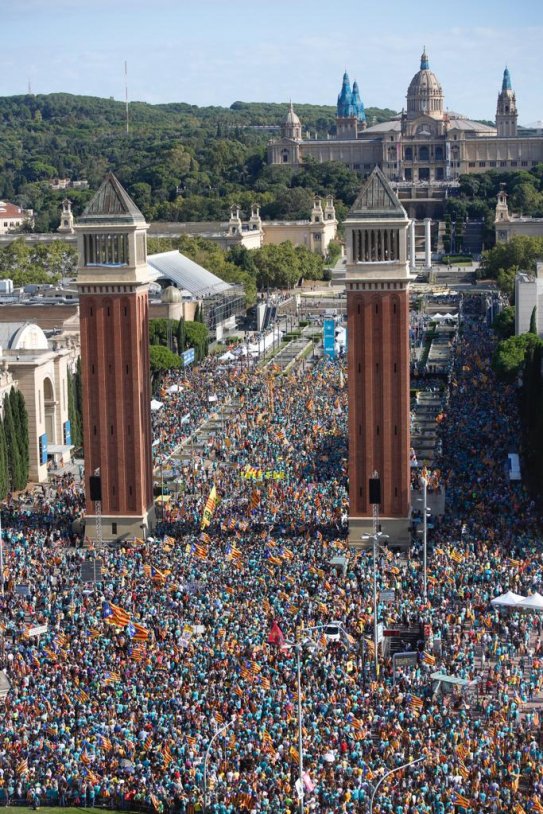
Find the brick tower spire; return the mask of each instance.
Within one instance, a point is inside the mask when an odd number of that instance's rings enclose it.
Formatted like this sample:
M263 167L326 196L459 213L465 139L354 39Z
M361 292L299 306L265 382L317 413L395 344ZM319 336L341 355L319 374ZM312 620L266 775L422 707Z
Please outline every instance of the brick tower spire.
M148 277L146 257L146 235L148 227L143 216L114 175L110 172L75 226L78 239L79 263L77 284L79 288L86 500L86 535L93 539L99 536L98 528L102 525L104 539L143 537L154 525L152 482L149 358L148 347ZM89 477L100 475L101 495L101 518L97 522L96 502L91 499Z
M364 184L345 222L345 236L347 255L346 276L348 326L349 446L349 536L352 543L359 541L362 533L372 533L372 507L369 502L369 479L376 470L381 478L381 514L384 530L396 541L407 541L410 509L410 464L409 344L408 339L409 315L408 288L410 279L406 251L409 220L405 211L380 169L376 167Z

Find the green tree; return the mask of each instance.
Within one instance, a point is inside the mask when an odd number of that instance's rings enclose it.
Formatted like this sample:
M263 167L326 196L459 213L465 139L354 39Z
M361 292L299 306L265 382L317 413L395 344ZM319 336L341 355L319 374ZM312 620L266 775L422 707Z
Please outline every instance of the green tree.
M22 485L15 488L24 488L28 482L29 472L29 444L28 417L24 397L20 391L12 387L9 396L14 425L20 463L19 483Z
M162 345L151 345L149 353L150 359L150 367L152 384L155 385L161 373L171 370L179 369L182 364L180 357Z
M532 334L538 335L537 326L537 308L535 305L531 314L530 322L529 331Z
M489 251L484 252L481 266L484 274L496 280L500 270L518 270L531 271L535 270L537 259L543 255L543 237L532 237L517 235L507 242L498 244Z
M498 377L504 381L509 382L513 382L519 374L523 373L527 356L529 353L533 353L535 349L540 349L543 343L539 338L530 333L526 333L518 336L513 336L499 343L495 351L492 362L492 366Z
M194 321L185 321L185 346L187 349L193 347L195 351L196 362L202 360L207 354L209 337L207 327L203 323Z
M515 306L507 306L498 314L494 320L492 327L499 339L502 340L507 339L515 334Z
M82 446L82 425L81 416L77 406L77 387L76 383L77 371L74 372L68 371L67 377L68 391L68 415L70 422L72 443L76 446Z
M4 411L4 427L8 464L8 469L10 489L15 490L19 490L25 487L27 482L22 482L24 473L24 470L22 465L16 433L16 428L12 411L9 394L5 393L3 405Z
M9 491L10 485L8 464L6 442L4 428L4 421L0 419L0 499L4 499L7 495Z

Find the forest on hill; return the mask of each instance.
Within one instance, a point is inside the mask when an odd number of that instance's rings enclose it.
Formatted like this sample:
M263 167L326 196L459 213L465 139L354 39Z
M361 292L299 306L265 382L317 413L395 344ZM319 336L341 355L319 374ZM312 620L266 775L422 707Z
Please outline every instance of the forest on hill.
M189 221L225 219L231 204L240 204L245 212L253 201L260 203L264 217L307 218L314 194L333 194L344 208L353 202L361 177L338 163L303 170L265 165L266 142L278 132L289 104L234 102L229 108L196 106L182 103L152 105L139 102L129 103L129 129L127 134L125 103L113 100L59 93L47 95L25 95L0 98L0 198L36 210L36 231L49 231L58 227L60 204L67 192L51 190L48 181L56 177L89 181L89 190L70 189L68 193L77 217L108 170L114 171L148 219ZM322 137L335 131L335 106L295 105L306 132ZM387 120L396 114L393 110L370 108L367 113L370 123Z

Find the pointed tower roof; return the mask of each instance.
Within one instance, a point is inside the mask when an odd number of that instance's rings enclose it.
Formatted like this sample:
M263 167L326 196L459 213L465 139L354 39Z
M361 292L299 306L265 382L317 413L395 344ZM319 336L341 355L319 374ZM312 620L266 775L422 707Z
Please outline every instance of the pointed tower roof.
M352 115L352 94L349 76L348 76L347 71L344 72L341 91L338 97L337 106L337 117L346 117Z
M357 81L355 80L353 84L352 93L352 102L354 113L360 121L365 121L366 117L365 112L364 105L360 95Z
M512 90L511 79L509 69L506 67L504 71L502 85L502 91L511 90Z
M375 166L374 170L365 181L347 217L365 218L396 218L407 219L407 214L389 182L379 167Z
M428 56L426 52L425 45L421 57L420 70L429 70L430 66L429 65L429 61Z
M128 224L145 223L145 218L134 202L111 171L106 177L98 190L88 205L83 214L78 220L78 225L107 223L114 224Z

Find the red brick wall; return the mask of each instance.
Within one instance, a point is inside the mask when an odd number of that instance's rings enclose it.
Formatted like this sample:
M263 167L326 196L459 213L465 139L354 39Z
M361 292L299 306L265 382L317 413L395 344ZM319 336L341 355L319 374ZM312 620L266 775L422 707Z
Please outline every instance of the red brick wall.
M151 435L148 335L148 298L146 292L111 294L82 294L80 298L80 317L86 493L89 496L89 476L100 467L102 493L102 514L107 515L143 515L152 503ZM94 514L94 504L87 498L87 513Z
M388 291L349 291L347 297L348 328L349 440L349 480L350 516L371 517L372 513L368 498L368 481L374 471L378 471L381 481L381 516L406 518L409 511L410 481L409 453L410 449L408 303L408 292L400 289Z

